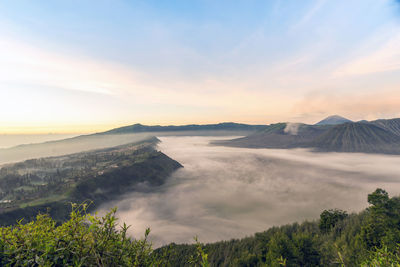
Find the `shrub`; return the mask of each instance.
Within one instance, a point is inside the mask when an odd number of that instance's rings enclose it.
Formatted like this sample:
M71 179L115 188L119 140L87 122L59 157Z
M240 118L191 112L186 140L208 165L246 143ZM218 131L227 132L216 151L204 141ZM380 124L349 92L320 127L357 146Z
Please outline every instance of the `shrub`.
M48 214L39 214L34 221L24 224L20 221L14 226L0 228L0 266L145 266L164 265L163 260L154 255L151 244L147 239L150 232L147 228L143 239L133 239L127 236L128 227L125 223L119 227L115 216L116 208L113 209L103 217L94 216L86 213L87 204L78 205L73 204L69 220L59 226Z

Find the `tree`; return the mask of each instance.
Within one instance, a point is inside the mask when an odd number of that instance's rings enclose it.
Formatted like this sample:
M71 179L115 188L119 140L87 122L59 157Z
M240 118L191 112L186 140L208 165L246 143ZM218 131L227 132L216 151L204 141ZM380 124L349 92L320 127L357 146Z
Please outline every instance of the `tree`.
M387 246L392 252L397 246L397 244L400 240L400 199L395 197L389 198L388 194L385 190L378 188L372 193L368 195L368 202L372 205L367 209L368 215L364 224L362 227L360 236L366 246L366 249L370 250Z
M347 212L342 210L336 209L332 209L330 210L325 210L320 214L320 218L319 227L322 232L327 233L340 221L344 219L348 216Z
M377 207L385 205L388 202L389 198L388 193L384 190L380 188L378 188L372 193L368 195L368 203L370 203L372 205Z

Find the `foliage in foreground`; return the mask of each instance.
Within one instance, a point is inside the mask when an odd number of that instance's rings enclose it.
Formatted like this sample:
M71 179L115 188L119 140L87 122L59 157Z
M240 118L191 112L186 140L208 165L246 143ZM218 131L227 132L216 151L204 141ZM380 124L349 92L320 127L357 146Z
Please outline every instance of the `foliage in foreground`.
M390 198L387 192L378 188L376 191L368 195L369 208L359 214L352 214L348 216L346 212L339 210L327 210L321 213L321 217L319 221L312 222L296 223L279 227L274 227L262 233L258 233L253 236L237 240L223 241L205 245L203 249L207 253L210 266L358 266L391 267L400 267L400 198L396 197ZM192 245L178 245L174 244L167 249L173 252L168 254L168 260L172 266L190 266L186 259L196 251L196 247ZM155 251L162 253L164 247Z
M73 205L71 218L61 225L57 226L56 222L47 215L38 215L35 221L24 224L20 221L17 225L0 228L0 266L146 266L163 265L162 261L153 255L151 245L148 241L149 229L147 230L143 239L137 240L127 236L128 226L124 225L118 229L115 215L116 209L113 209L103 217L92 216L86 213L87 205Z
M400 246L397 250L393 251L390 251L385 245L383 248L377 249L371 253L367 259L361 265L364 267L400 267Z
M368 195L369 208L359 214L348 214L339 210L328 210L323 212L319 221L275 227L251 237L238 240L224 241L203 245L198 242L194 245L172 245L153 251L151 244L148 240L149 229L142 239L133 239L127 236L128 225L118 226L114 209L103 217L92 216L86 213L87 205L73 205L70 219L59 226L49 215L38 215L35 221L24 224L20 222L13 226L0 228L0 266L200 266L204 267L215 266L345 266L400 267L400 198L396 197L389 198L387 192L378 188L376 191Z

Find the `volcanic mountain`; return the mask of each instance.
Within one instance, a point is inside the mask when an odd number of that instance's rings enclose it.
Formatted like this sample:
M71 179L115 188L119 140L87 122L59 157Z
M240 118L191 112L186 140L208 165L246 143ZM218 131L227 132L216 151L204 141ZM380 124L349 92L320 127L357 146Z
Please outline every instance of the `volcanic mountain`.
M370 123L343 123L345 124L338 125L329 130L325 133L318 137L307 145L308 147L312 147L320 151L351 152L378 153L383 153L396 154L400 153L400 136L388 130Z
M225 141L214 142L213 144L225 145L238 147L261 148L293 148L306 146L316 138L324 133L333 126L329 125L310 125L299 123L278 123L269 125L267 129L256 132L246 137Z
M353 122L350 120L345 118L338 115L334 115L326 118L315 124L318 125L335 125L349 122Z
M262 148L309 148L315 151L334 152L384 153L387 154L400 154L400 119L379 120L368 122L347 122L339 124L331 124L335 121L327 118L324 123L315 125L285 123L281 123L269 125L267 129L252 134L245 137L226 141L215 142L214 144L239 147Z

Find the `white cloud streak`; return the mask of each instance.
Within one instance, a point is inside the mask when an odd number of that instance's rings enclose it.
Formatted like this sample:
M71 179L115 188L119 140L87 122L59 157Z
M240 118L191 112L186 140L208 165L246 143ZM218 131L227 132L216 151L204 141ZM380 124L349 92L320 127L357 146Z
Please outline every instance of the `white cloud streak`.
M395 71L400 70L400 34L395 34L397 35L392 36L383 43L373 49L374 50L365 51L363 55L350 61L346 63L333 73L336 76L342 76L365 75L373 74L377 73ZM400 28L396 30L399 32Z
M317 0L315 3L305 14L297 23L292 26L291 30L295 30L303 26L309 21L310 21L315 14L321 9L326 2L326 0Z

